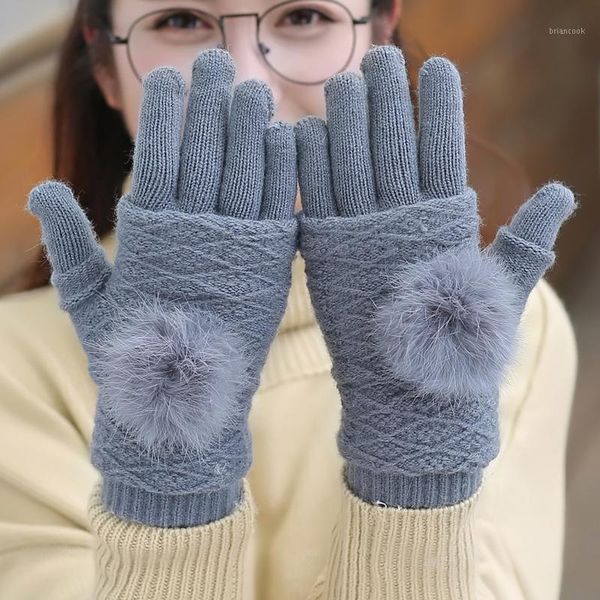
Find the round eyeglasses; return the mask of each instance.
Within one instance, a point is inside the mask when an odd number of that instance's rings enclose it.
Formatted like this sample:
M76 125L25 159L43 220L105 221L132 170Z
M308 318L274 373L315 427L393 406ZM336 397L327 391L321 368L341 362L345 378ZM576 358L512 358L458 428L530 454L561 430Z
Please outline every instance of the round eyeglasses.
M106 32L111 43L126 45L129 62L139 81L154 68L163 65L173 66L185 74L191 71L194 60L201 51L215 47L226 48L224 21L228 18L251 17L256 20L256 40L261 55L269 67L284 79L294 83L312 85L324 83L329 77L344 70L353 58L356 40L356 26L366 24L372 19L372 14L355 19L346 6L335 0L287 0L273 6L263 13L234 13L217 16L192 8L171 8L153 11L138 18L131 25L125 37L119 37L108 28Z

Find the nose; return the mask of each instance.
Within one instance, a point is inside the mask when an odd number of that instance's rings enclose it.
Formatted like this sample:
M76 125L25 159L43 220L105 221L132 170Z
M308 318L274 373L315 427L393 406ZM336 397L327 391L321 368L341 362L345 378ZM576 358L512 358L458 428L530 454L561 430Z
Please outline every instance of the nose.
M279 105L280 89L280 83L278 75L268 66L260 50L257 39L257 25L256 18L250 15L241 17L229 18L224 19L223 24L227 49L235 60L236 70L235 85L247 79L259 79L267 83L273 92L275 107Z

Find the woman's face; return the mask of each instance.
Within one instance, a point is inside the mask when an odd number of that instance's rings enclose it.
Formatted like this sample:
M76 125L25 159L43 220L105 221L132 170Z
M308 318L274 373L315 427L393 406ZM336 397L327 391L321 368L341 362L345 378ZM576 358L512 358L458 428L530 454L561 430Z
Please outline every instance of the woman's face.
M273 91L275 102L275 118L293 123L307 114L325 116L323 84L305 85L288 80L309 79L314 72L317 76L334 74L350 58L343 70L358 71L361 58L374 40L372 22L354 26L355 43L353 52L351 45L352 28L348 13L356 19L368 15L372 0L341 0L328 6L332 11L321 16L316 10L325 6L320 0L302 0L270 12L261 28L261 39L270 47L269 54L279 73L268 66L258 47L255 17L228 18L223 21L227 47L235 60L237 72L236 83L246 79L257 78L267 82ZM160 64L172 64L181 70L187 81L191 79L191 64L199 40L213 40L219 29L209 22L204 22L189 12L176 11L145 19L138 25L130 42L130 50L138 70L142 72ZM207 12L217 16L233 13L263 13L282 1L275 0L112 0L113 34L127 38L131 24L144 15L164 9L181 8ZM103 86L110 105L122 112L127 127L134 140L136 134L142 87L130 63L126 45L114 45L115 72L110 87ZM386 43L387 38L376 43Z

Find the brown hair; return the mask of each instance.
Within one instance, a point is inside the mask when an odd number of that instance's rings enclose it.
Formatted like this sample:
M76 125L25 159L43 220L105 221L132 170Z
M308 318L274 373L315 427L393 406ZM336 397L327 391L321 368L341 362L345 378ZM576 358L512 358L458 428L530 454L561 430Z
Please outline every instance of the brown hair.
M80 0L60 51L57 72L54 83L54 103L52 117L53 139L53 177L68 182L91 221L97 234L101 236L112 230L114 209L125 179L131 168L133 146L120 112L109 107L93 75L93 66L98 64L108 68L112 68L112 54L110 44L103 32L110 24L110 0ZM35 288L49 283L50 268L42 249L26 278L24 288ZM85 27L96 33L91 43L86 43L84 32Z

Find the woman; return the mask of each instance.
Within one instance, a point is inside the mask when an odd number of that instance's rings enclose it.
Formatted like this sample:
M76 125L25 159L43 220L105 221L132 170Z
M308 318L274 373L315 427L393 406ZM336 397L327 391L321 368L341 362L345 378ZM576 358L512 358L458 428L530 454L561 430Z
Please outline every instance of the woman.
M73 29L99 57L112 41L114 61L96 61L88 101L114 128L79 130L99 143L77 146L69 159L87 173L83 202L101 235L113 218L109 206L126 173L130 139L136 139L131 182L118 206L117 233L104 236L103 247L116 256L114 268L106 260L83 214L66 187L52 182L34 189L28 207L40 218L58 297L50 286L7 298L2 302L2 417L6 425L1 455L0 589L3 597L194 598L551 598L558 594L562 533L562 463L574 376L575 350L569 322L556 296L540 278L553 260L552 246L561 223L573 210L572 193L557 183L542 188L500 232L489 253L479 252L476 198L467 184L459 75L449 61L432 58L420 72L418 143L402 55L392 46L368 47L388 41L399 9L398 3L316 2L210 3L214 16L166 0L156 7L132 0L82 3ZM500 387L521 320L522 343L507 384ZM226 43L229 52L197 50ZM302 197L302 213L296 194L296 175Z

